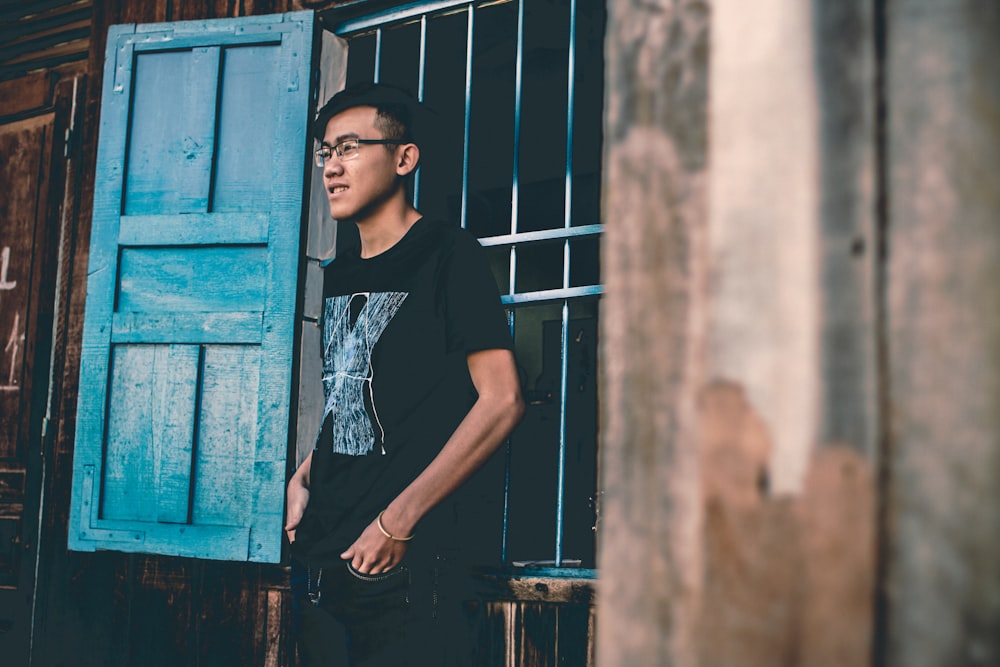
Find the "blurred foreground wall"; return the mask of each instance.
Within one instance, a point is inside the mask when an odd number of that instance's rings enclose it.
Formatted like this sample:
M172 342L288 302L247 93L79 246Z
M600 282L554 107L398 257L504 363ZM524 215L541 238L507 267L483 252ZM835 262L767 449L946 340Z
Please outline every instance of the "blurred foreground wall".
M602 476L604 485L597 664L677 666L889 665L903 667L1000 664L1000 380L1000 70L1000 5L988 0L703 1L697 0L609 1L603 264L607 283L603 330Z

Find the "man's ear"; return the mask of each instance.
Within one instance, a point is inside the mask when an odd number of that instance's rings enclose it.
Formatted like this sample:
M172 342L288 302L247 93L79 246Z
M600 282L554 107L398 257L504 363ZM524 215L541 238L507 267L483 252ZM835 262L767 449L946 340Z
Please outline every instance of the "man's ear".
M397 149L397 164L396 171L399 176L406 176L415 170L419 162L420 156L420 151L418 145L411 143L406 144L401 144Z

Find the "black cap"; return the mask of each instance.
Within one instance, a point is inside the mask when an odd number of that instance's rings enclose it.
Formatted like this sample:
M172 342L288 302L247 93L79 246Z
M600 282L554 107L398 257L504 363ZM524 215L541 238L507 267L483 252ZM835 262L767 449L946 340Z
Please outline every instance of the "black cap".
M348 109L361 106L370 106L382 111L387 111L398 117L401 122L408 128L408 134L402 138L409 142L418 143L426 141L433 132L435 121L435 114L403 88L389 84L365 82L348 87L334 95L319 111L313 125L313 136L318 141L322 141L326 131L327 124L332 117Z

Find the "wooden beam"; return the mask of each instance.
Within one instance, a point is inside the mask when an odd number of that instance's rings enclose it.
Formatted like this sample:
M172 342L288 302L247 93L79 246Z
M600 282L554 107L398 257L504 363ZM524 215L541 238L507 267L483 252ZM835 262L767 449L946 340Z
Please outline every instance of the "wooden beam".
M692 665L699 582L699 496L695 401L703 373L703 343L700 331L708 266L705 261L707 121L709 10L705 2L616 0L609 3L606 42L606 99L603 215L606 223L601 265L607 280L601 315L603 378L601 413L601 475L605 492L600 536L597 663L609 665Z

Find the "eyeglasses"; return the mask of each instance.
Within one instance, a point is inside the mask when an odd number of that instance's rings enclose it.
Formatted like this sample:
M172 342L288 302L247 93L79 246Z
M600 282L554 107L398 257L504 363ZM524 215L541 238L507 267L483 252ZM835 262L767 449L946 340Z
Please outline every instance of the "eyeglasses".
M327 160L331 159L335 152L339 160L344 161L351 160L357 158L360 152L360 144L388 145L401 144L405 142L398 140L385 140L381 139L377 140L352 138L340 142L333 146L324 145L315 151L315 163L317 167L324 167Z

